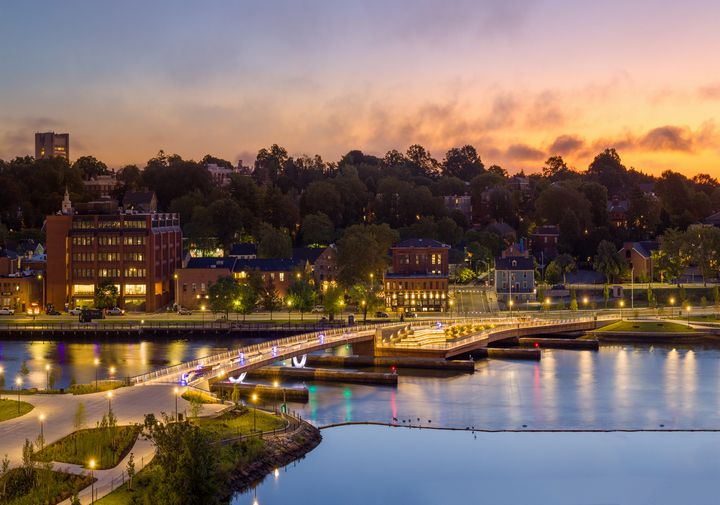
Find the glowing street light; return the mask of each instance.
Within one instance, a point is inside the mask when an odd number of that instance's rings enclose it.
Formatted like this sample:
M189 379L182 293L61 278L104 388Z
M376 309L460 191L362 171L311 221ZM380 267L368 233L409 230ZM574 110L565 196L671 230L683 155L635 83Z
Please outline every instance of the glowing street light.
M623 311L624 301L620 301L621 315L621 322L623 319Z
M108 393L108 415L110 414L111 408L111 403L112 393L110 390Z
M91 470L92 490L91 488L92 493L91 500L91 504L94 503L95 494L94 491L94 471L95 461L91 460L90 464Z
M203 319L203 328L204 326L204 318L205 310L205 306L203 306L205 305L201 306L202 315Z
M288 300L287 304L288 306L288 317L289 317L288 321L289 325L291 321L290 318L292 307L292 300Z
M690 327L690 317L691 307L689 306L686 307L687 313L687 326Z
M274 383L275 394L274 397L274 405L273 405L275 413L277 414L277 406L276 408L277 402L278 383L276 380Z
M674 303L674 298L671 298L670 301L671 306L671 310L670 317L672 318L673 309L672 307Z
M96 375L95 388L95 392L97 392L98 386L98 370L99 360L97 359L96 358L94 362L95 366Z
M511 300L509 301L510 311L510 316L512 319L512 313L513 301Z
M587 307L588 299L586 296L583 301L584 303L585 311L586 316L587 314Z
M253 431L257 431L256 428L256 403L257 395L255 394L253 394L252 399L253 400L254 424Z

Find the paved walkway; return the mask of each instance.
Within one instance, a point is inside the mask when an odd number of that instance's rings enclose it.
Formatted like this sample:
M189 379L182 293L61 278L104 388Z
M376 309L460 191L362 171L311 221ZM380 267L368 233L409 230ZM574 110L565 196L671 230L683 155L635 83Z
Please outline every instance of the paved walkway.
M73 432L73 420L78 404L82 402L86 408L87 427L94 427L108 408L108 393L95 393L86 395L31 395L22 397L22 400L35 406L31 412L21 417L6 421L0 422L1 458L7 453L12 468L22 465L22 448L26 438L35 441L40 433L39 415L44 414L44 436L47 444L53 443ZM150 385L120 388L113 391L111 399L113 409L120 425L143 423L146 414L153 413L159 417L162 411L171 416L175 409L175 400L174 385L164 384ZM103 496L122 482L121 472L125 470L129 454L115 469L95 471L95 477L99 480L94 484L99 497ZM152 443L139 439L133 448L136 470L139 471L143 463L147 464L154 451ZM180 387L178 393L177 404L179 412L187 412L190 403L180 397L186 388ZM203 415L212 415L226 407L219 404L206 404ZM89 470L76 465L56 463L56 468L70 468L73 473ZM90 503L90 487L80 493L82 504Z

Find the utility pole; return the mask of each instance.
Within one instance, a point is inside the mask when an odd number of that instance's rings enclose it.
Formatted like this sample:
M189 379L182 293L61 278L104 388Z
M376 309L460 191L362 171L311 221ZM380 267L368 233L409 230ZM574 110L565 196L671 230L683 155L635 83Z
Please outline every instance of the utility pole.
M631 270L631 309L634 309L634 266Z

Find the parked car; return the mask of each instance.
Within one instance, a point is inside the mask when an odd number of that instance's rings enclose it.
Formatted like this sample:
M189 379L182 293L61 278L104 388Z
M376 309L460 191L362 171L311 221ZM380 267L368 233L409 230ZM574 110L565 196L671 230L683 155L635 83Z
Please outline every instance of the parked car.
M322 313L324 310L324 306L322 305L317 305L312 309L312 313Z
M27 310L27 314L28 316L32 316L39 315L40 313L40 309L39 305L35 302L32 302L30 306L29 306Z
M564 290L567 288L563 285L559 284L552 287L551 290Z
M71 315L75 315L80 316L78 315L82 314L82 309L78 308L75 308L68 310L68 314Z
M125 313L125 311L117 307L113 307L115 308L108 309L106 310L106 314L109 315L124 315Z
M15 311L14 310L7 307L3 307L1 308L0 309L0 315L14 315Z
M47 311L46 309L46 314L49 315L57 316L62 314L58 311L54 309L48 309Z
M417 318L417 314L413 312L405 312L404 315L405 318Z
M387 318L389 317L387 313L382 311L378 311L375 313L375 317L378 318Z
M185 308L179 308L178 311L178 315L190 315L192 314L192 310Z

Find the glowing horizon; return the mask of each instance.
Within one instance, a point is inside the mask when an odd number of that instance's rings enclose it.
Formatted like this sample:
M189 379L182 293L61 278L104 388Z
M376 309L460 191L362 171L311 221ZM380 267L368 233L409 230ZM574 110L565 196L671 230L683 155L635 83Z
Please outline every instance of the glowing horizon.
M199 160L206 154L250 165L259 149L278 143L294 156L319 154L329 162L356 148L381 158L390 149L404 150L419 142L440 162L449 148L474 145L486 166L498 164L512 173L538 171L549 156L559 155L579 170L585 170L594 156L606 148L616 147L625 165L657 176L666 168L691 176L703 172L719 178L720 70L711 65L720 41L715 34L720 5L702 0L681 8L675 3L651 1L582 3L565 0L405 1L336 3L325 1L258 3L225 1L207 5L161 1L106 5L81 0L65 4L47 1L6 5L0 9L0 58L6 71L0 73L0 158L7 160L33 153L35 131L69 132L71 159L91 154L115 169L130 163L141 166L160 150Z

